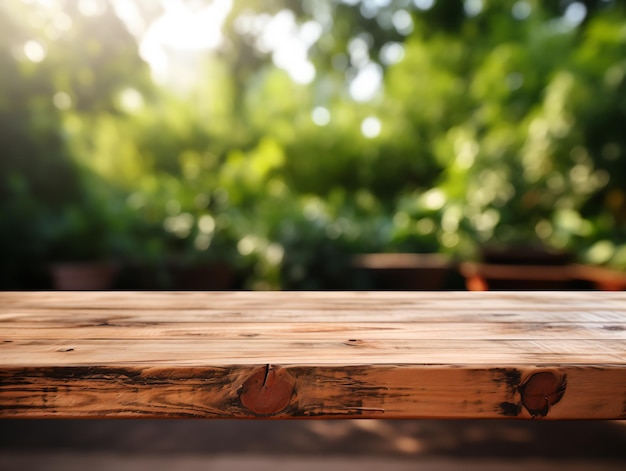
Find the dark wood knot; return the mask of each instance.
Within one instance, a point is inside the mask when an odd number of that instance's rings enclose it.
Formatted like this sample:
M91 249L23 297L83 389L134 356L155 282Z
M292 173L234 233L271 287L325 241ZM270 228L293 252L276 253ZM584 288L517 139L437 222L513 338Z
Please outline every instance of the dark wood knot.
M564 375L559 375L552 372L541 372L532 375L520 388L522 403L524 406L533 417L544 417L548 414L550 407L559 402L565 393L566 385L566 379Z
M277 414L286 408L289 404L294 392L295 380L283 367L268 365L267 366L251 375L244 383L241 389L240 398L242 405L250 411L257 415L266 416Z

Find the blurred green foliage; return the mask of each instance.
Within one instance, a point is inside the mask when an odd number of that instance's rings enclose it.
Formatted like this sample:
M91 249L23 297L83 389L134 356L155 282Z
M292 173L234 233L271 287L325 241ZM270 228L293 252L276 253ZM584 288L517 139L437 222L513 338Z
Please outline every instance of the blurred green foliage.
M172 259L193 263L226 260L239 270L243 286L253 288L354 288L356 281L345 278L350 254L365 252L444 252L463 258L475 257L481 246L538 245L576 252L582 261L626 269L626 120L626 8L618 1L598 0L552 2L471 0L440 1L235 0L225 21L221 47L193 53L191 85L157 85L139 54L138 40L116 13L120 2L59 0L52 2L14 2L0 6L0 287L9 288L45 287L45 266L56 260L112 259L157 267ZM306 52L316 74L309 80L294 80L261 38L281 13L303 31L320 31ZM145 24L156 21L168 3L132 1ZM382 83L363 98L353 88L364 70L374 71L360 78L367 89L381 73ZM212 2L189 2L193 9Z

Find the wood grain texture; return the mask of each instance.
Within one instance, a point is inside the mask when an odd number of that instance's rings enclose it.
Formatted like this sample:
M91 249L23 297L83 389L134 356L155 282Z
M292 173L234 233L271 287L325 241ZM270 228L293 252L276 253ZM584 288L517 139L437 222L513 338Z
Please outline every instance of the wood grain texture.
M179 292L17 293L0 293L0 417L139 417L270 418L477 418L626 419L626 293L570 292L519 293L265 292Z

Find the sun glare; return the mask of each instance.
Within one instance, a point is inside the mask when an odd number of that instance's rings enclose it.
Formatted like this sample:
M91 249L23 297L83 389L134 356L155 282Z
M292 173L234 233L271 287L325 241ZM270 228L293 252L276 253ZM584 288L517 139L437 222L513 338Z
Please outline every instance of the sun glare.
M193 8L187 5L181 0L162 0L163 14L149 26L141 40L140 51L143 58L150 64L156 79L163 80L167 77L171 53L198 52L217 48L222 42L221 28L232 7L232 0L217 0L201 8Z

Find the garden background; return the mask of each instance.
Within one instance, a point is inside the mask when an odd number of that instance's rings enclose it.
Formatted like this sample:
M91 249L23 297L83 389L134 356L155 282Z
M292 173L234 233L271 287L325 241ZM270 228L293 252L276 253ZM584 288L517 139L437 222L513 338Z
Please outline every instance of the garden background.
M0 3L0 289L40 289L52 287L51 268L60 261L107 261L117 273L113 287L127 289L204 288L286 289L358 289L371 287L364 278L348 275L355 253L439 253L456 260L477 260L485 247L539 247L571 253L578 262L626 270L626 4L617 1L371 0L108 0L21 0ZM215 285L194 284L189 275L194 269ZM218 265L227 270L218 276L201 269Z

